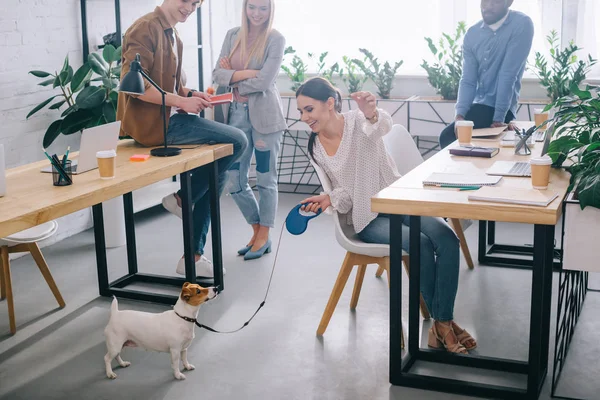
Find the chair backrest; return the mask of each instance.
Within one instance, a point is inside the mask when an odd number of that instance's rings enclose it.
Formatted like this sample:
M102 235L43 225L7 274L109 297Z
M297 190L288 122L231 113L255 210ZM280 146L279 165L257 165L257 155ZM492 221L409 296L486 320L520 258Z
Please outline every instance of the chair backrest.
M395 124L389 133L383 137L384 142L386 149L394 161L400 174L404 175L419 165L423 162L423 158L414 140L405 127L399 124Z
M336 239L341 246L348 251L358 254L366 255L374 257L383 257L389 255L389 246L385 245L365 243L360 240L354 231L354 228L343 220L336 211L332 211L333 216L335 233ZM324 190L330 192L332 189L332 184L325 172L315 163L311 161Z

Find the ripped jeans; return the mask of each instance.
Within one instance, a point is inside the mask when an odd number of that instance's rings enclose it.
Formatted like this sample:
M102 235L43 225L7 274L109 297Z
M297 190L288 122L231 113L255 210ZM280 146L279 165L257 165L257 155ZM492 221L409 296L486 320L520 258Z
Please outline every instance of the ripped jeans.
M242 130L246 135L249 145L240 156L237 162L232 165L229 171L229 177L228 190L249 225L258 224L266 227L273 228L275 224L275 219L278 203L278 182L277 163L283 132L278 132L266 134L262 134L253 129L250 121L247 103L232 102L229 111L228 124ZM256 160L256 170L259 199L258 202L249 184L249 171L253 152Z

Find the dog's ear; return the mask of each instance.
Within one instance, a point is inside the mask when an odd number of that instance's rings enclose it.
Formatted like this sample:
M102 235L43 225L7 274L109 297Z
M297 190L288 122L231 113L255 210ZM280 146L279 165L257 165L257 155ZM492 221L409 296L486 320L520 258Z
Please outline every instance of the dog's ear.
M184 288L188 287L191 283L187 282L185 282L182 287L183 288Z
M189 293L185 292L187 293L182 293L182 295L181 296L183 300L187 302L189 301L191 297Z

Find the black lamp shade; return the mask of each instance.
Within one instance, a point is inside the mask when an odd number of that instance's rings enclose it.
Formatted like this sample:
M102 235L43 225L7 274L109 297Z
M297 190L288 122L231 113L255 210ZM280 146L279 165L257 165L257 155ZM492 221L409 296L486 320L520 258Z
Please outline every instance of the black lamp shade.
M131 69L123 78L121 82L119 87L119 91L130 94L136 94L141 95L145 93L145 90L143 78L140 72L136 70Z

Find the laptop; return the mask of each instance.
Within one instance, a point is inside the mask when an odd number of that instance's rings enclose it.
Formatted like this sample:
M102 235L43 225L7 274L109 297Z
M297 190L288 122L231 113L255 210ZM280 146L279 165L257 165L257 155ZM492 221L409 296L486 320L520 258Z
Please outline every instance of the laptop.
M78 158L72 161L72 174L80 174L98 168L96 154L98 151L116 149L119 141L119 134L121 121L117 121L111 123L90 128L83 130L81 138L79 155ZM47 166L40 171L48 173L51 172L51 166Z
M524 177L531 177L531 168L528 161L496 161L485 173L489 175L505 176ZM549 127L546 133L541 155L546 155L550 141L552 135L550 131L553 127Z

